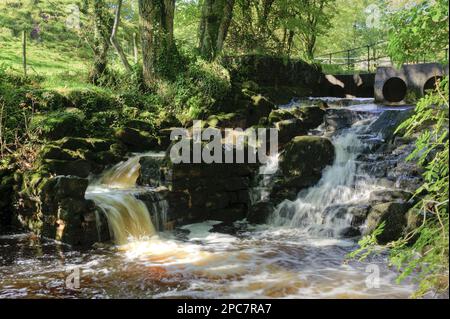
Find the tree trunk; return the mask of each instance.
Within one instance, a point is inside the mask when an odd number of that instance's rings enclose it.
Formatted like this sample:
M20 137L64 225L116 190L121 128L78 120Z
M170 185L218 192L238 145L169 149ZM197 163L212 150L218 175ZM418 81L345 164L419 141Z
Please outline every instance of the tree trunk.
M107 56L109 48L109 40L111 21L109 14L105 6L104 0L94 0L93 8L94 28L94 43L93 47L94 57L93 65L89 77L90 81L96 84L98 84L100 78L105 74L107 67Z
M202 15L199 28L199 49L202 56L209 60L214 60L222 50L232 18L234 4L235 0L205 0L202 9Z
M161 71L164 66L162 62L169 62L174 48L173 33L173 29L175 5L175 0L139 0L140 27L141 33L141 42L143 58L143 76L145 84L150 88L161 75Z
M119 42L116 37L120 22L120 17L122 5L123 0L118 0L115 17L113 26L110 39L111 43L117 52L125 68L128 73L131 73L132 70L127 58Z
M133 49L134 59L134 63L137 64L138 62L138 51L137 38L137 34L135 33L133 33Z

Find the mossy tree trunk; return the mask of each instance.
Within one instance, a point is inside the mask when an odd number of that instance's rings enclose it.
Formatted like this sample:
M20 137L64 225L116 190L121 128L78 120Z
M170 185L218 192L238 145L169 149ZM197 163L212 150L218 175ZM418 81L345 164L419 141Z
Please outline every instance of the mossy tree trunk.
M168 67L167 63L172 63L173 54L176 50L173 35L173 30L175 6L175 0L139 0L140 27L141 37L141 42L143 61L143 78L147 87L152 87L159 78L164 75Z
M92 48L94 55L92 68L89 75L89 80L93 83L98 84L101 77L106 73L107 67L107 57L110 44L109 39L113 20L106 7L104 0L92 0L91 4L93 5L94 42Z
M199 49L202 56L208 60L214 60L222 50L232 18L234 4L235 0L205 0L203 4L202 13L199 29Z

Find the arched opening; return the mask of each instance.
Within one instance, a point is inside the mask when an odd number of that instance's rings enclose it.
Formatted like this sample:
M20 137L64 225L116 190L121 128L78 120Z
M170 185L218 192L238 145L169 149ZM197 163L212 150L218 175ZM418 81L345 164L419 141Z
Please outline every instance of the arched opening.
M400 102L406 97L407 91L407 85L401 78L395 77L389 79L384 83L382 92L383 92L384 99L389 102L394 102L392 103Z
M437 88L437 84L444 78L441 76L433 76L426 81L423 88L423 94L426 95L430 90L434 90Z

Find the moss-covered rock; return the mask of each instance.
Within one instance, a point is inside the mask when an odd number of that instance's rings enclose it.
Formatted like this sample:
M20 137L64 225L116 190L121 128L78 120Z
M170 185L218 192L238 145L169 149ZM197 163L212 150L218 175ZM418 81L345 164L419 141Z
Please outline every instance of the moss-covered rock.
M285 150L280 159L280 167L284 175L290 177L294 177L321 176L322 170L327 166L333 163L335 156L335 152L334 147L330 140L326 138L315 136L298 136L286 145Z
M291 120L296 118L296 117L290 110L282 109L275 109L277 110L273 110L268 117L268 123L270 124L274 124L281 121L287 120Z
M127 128L122 128L117 130L115 134L118 140L124 144L130 151L135 152L142 152L148 150L157 146L158 144L156 137L153 136L146 132L126 127Z
M72 112L62 111L59 111L46 114L35 115L32 119L30 125L30 129L34 131L39 137L50 140L57 140L67 136L81 136L85 134L84 126L82 124L82 120L79 114Z
M41 169L57 175L71 175L85 178L88 177L92 169L92 163L86 160L81 159L73 161L53 160L44 160L42 163Z
M223 128L245 128L246 126L246 119L244 114L240 113L228 113L224 114L212 115L206 120L206 127Z
M299 108L294 111L294 114L302 120L304 127L308 130L310 130L316 128L322 124L323 122L324 124L324 119L326 112L325 110L318 106L313 106L311 107L305 107Z
M47 145L42 148L42 149L39 154L39 156L42 160L51 159L55 160L72 161L79 159L80 159L80 157L76 152L60 148L61 147L51 145Z
M294 118L296 119L284 120L276 123L276 125L275 125L278 130L278 140L280 144L283 144L287 143L293 139L294 137L307 134L307 130L305 129L303 124L301 120Z

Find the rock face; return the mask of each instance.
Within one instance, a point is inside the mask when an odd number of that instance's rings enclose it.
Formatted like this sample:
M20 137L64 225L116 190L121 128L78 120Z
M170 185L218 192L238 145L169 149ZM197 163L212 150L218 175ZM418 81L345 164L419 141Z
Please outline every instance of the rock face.
M35 234L58 240L76 246L89 246L98 241L109 239L109 235L106 227L100 233L96 223L96 208L93 202L85 199L84 196L88 183L87 179L74 176L66 176L48 177L35 175L29 177L25 177L23 189L18 195L17 201L19 208L16 212L15 220L23 227L33 231Z
M0 170L0 232L2 229L2 225L4 228L10 226L11 224L12 208L12 204L11 200L14 188L15 181L14 180L13 173L10 169L2 168Z
M409 203L400 202L389 202L387 203L380 204L373 206L367 218L364 234L372 233L381 223L385 223L384 229L382 233L376 238L381 245L399 239L403 233L408 224L407 213L410 207Z
M247 215L250 202L249 191L251 178L254 173L253 168L248 164L173 164L168 168L167 175L167 181L170 189L169 198L169 215L173 216L177 219L179 224L194 221L215 220L226 222L233 222L245 218Z

